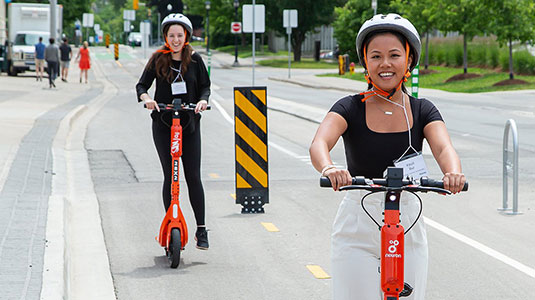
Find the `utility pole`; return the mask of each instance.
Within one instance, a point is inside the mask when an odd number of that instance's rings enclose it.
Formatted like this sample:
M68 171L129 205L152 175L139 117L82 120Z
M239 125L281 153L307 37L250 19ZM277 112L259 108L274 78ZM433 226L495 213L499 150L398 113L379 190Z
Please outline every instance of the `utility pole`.
M50 17L51 15L50 22L50 38L52 38L57 41L56 37L57 29L57 0L50 0Z

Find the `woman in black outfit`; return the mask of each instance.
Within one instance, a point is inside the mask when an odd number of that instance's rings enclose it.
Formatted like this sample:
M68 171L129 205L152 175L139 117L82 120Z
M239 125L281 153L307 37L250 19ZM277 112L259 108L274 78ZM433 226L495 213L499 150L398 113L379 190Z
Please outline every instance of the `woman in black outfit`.
M183 103L196 103L195 112L181 113L181 124L183 128L183 143L182 162L191 204L195 215L197 226L195 237L197 241L197 248L207 250L209 246L205 222L205 204L204 193L200 173L201 151L200 122L200 112L206 110L210 91L210 80L206 68L200 55L194 52L188 42L192 33L192 25L189 19L181 14L169 14L162 22L163 34L166 42L164 46L155 52L149 60L139 81L136 86L138 101L143 101L147 108L151 111L153 139L158 153L164 174L163 199L165 210L169 208L171 200L171 175L170 134L171 114L160 113L157 103L171 104L174 98L181 98ZM148 91L152 84L156 78L156 89L154 99L149 96Z

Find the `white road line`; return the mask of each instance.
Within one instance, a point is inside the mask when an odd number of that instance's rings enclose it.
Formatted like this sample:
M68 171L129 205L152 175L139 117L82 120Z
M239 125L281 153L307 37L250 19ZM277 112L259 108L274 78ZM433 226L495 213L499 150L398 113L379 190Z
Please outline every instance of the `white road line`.
M428 218L424 217L426 224L458 240L490 256L522 272L531 277L535 278L535 269L529 267L497 251L474 240ZM289 155L297 159L303 160L304 156L299 155L276 144L269 141L269 145L280 151ZM229 123L233 124L233 120L217 101L213 100L212 102ZM214 93L218 98L222 99L220 96Z
M533 278L535 278L535 269L529 267L501 253L474 240L432 220L424 216L425 223L430 226L460 241L490 256L520 271Z

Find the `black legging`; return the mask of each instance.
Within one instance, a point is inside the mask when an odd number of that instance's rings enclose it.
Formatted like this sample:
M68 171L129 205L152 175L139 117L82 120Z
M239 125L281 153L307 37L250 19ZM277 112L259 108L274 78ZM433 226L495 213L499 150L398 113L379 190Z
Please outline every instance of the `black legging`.
M197 226L205 225L205 205L204 192L200 176L201 156L200 116L196 116L194 123L195 129L191 132L187 128L183 128L182 153L181 159L189 194L190 202L195 215ZM164 176L164 180L162 192L165 210L167 211L170 205L171 201L172 160L170 152L170 127L161 120L158 113L153 119L152 128L153 138L161 163ZM167 124L171 124L169 118L164 118Z

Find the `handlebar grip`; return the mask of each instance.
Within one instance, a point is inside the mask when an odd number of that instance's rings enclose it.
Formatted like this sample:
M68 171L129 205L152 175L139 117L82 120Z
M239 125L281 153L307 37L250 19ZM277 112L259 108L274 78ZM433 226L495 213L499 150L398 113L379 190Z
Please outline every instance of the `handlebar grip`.
M327 177L322 176L321 178L320 176L320 187L332 187L332 185L329 178Z
M444 184L442 180L436 180L430 179L426 177L422 177L420 181L421 185L423 186L440 188L444 189ZM469 184L467 183L469 182L465 182L464 186L462 190L463 191L468 191Z
M332 185L329 178L324 176L323 176L321 177L320 178L320 187L332 187ZM352 185L362 185L366 184L365 178L363 177L352 177Z

